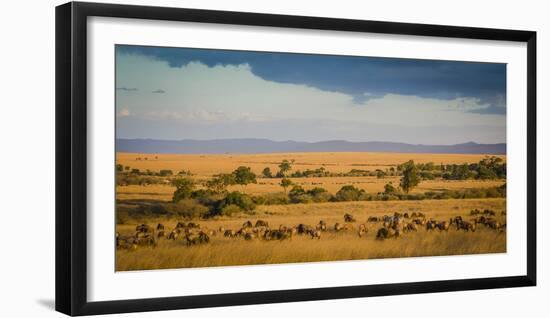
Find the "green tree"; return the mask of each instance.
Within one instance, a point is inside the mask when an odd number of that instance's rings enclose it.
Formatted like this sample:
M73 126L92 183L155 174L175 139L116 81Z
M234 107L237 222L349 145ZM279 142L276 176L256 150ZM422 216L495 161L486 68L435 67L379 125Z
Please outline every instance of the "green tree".
M122 172L123 170L123 165L119 164L117 164L116 167L116 171L118 172Z
M245 191L246 185L250 184L251 183L257 183L256 176L253 172L252 172L250 167L240 166L233 173L235 181L235 183L241 185L243 188L243 192Z
M280 183L280 186L284 188L285 194L287 193L287 188L292 185L293 185L293 183L290 179L284 178L283 178Z
M235 176L232 174L220 174L209 180L206 182L206 186L211 190L218 193L223 192L225 192L228 186L236 184Z
M280 173L283 175L284 175L289 171L292 169L291 163L287 160L286 159L282 161L281 164L279 164Z
M175 203L179 202L180 200L190 198L193 192L195 185L194 181L190 178L178 178L173 181L173 183L176 188L176 189L173 195L172 201Z
M384 193L387 194L393 194L398 192L396 188L393 185L391 181L384 186Z
M269 167L265 167L262 172L263 177L266 178L272 178L273 176L271 171Z
M402 173L403 175L400 181L400 185L403 190L406 194L407 193L419 184L420 180L417 174L417 168L415 164L414 165L414 161L411 160L402 165Z

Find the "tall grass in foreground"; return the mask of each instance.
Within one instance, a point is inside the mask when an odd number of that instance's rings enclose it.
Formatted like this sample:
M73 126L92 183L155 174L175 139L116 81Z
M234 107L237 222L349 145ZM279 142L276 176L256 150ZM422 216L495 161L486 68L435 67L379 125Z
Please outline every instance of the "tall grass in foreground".
M292 241L246 241L241 238L229 239L219 233L211 238L211 244L187 247L184 241L172 241L160 239L156 248L141 247L134 251L124 250L116 250L116 271L200 267L288 263L388 258L497 253L506 253L506 232L500 233L482 226L474 233L458 231L453 227L447 232L427 232L423 227L416 232L405 233L403 237L381 241L375 239L377 229L382 225L369 223L367 235L359 239L356 230L345 233L323 232L321 240L312 240L306 236L295 236ZM276 228L281 224L294 226L300 223L315 225L323 218L331 228L336 221L342 223L344 213L351 213L357 219L357 223L364 223L368 216L379 216L397 211L406 212L422 211L429 218L440 220L447 220L452 216L461 215L468 220L470 209L491 209L499 212L506 209L506 199L471 199L469 200L446 200L367 202L352 202L305 204L263 207L254 216L226 217L209 220L194 220L204 227L215 230L220 226L231 229L238 229L244 221L261 219L269 222L270 226ZM136 224L144 222L154 226L159 222L163 223L167 229L172 229L178 221L173 219L156 218L135 220L129 224L117 225L117 231L124 235L133 234ZM500 222L506 223L505 216L496 215Z
M355 232L349 233L325 233L321 240L312 240L305 236L294 237L292 241L245 241L241 239L229 239L221 237L215 237L209 245L187 247L183 241L163 241L155 248L144 248L133 251L117 251L116 271L134 270L241 265L309 262L368 259L452 255L457 255L506 252L506 235L487 229L481 229L474 233L466 233L452 229L448 232L427 232L423 229L415 233L409 233L400 238L381 241L375 239L375 231L373 228L367 237L359 238Z

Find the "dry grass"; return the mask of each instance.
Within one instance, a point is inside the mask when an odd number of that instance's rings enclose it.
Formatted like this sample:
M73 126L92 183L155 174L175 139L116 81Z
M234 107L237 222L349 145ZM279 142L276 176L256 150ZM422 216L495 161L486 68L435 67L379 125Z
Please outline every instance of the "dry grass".
M345 233L325 232L319 241L297 236L291 241L245 241L241 238L231 239L218 235L211 238L211 243L207 245L187 247L183 241L170 241L161 239L156 248L139 248L134 251L118 250L116 254L116 271L152 269L221 266L347 260L381 258L490 253L499 253L506 252L506 235L483 227L474 233L458 231L452 229L448 232L426 232L423 228L415 233L407 233L404 237L379 241L375 239L376 230L381 225L370 224L368 236L359 238L355 230ZM409 212L420 211L438 220L448 220L449 217L459 215L470 219L468 212L474 208L500 211L506 208L506 199L410 201L325 203L303 205L259 206L255 217L242 216L229 219L223 218L217 220L199 221L204 228L216 229L221 225L227 228L238 229L244 221L260 219L268 221L273 228L280 224L295 225L302 223L313 225L323 219L330 225L341 221L344 213L352 213L360 223L365 222L368 216L387 214L395 212ZM177 220L151 219L146 222L154 226L158 222L162 222L169 228L174 227ZM117 225L117 230L123 234L131 234L136 224L127 225ZM497 216L504 222L504 218Z
M205 155L191 154L151 154L117 153L116 158L118 164L144 170L158 171L162 169L171 169L176 173L182 170L189 170L198 176L203 177L221 173L229 173L239 166L250 166L255 173L259 174L266 166L276 173L278 164L285 159L290 160L294 159L293 170L315 169L323 166L330 172L347 172L353 169L373 170L384 169L403 163L411 159L418 163L432 162L436 164L457 164L478 162L487 155L469 154L432 154L384 153L352 152L336 152L334 153L280 153L258 154L209 154ZM143 160L136 160L139 156ZM496 156L505 159L505 156Z

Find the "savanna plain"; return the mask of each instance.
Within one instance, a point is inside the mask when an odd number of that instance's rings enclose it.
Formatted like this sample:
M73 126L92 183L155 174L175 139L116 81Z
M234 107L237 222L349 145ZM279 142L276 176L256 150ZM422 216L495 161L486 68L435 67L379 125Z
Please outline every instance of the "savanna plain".
M336 152L332 153L212 154L201 155L116 153L116 271L305 262L495 253L506 253L506 197L505 156L458 154L435 154Z

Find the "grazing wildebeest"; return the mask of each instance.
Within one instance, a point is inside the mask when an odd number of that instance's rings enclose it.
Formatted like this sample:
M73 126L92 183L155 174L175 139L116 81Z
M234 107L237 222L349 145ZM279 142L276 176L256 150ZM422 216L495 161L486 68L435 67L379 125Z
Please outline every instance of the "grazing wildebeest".
M507 212L506 214L506 211L502 210L504 211L501 211L501 216L506 216Z
M350 214L346 213L344 216L344 221L347 222L356 222L355 218Z
M406 211L403 215L403 217L408 219L409 218L411 217L409 215Z
M496 220L490 220L485 223L486 226L491 228L495 230L500 230L500 229L502 225Z
M224 235L226 237L233 238L237 236L237 233L233 230L227 229L229 230L225 230Z
M182 228L183 228L187 227L185 223L183 222L178 222L175 228L177 229Z
M441 231L448 231L450 226L450 223L446 221L444 221L436 223L436 227Z
M417 213L416 212L412 212L411 217L411 218L415 218L418 217Z
M383 227L379 229L376 236L377 239L382 240L392 237L396 238L400 236L400 232L401 231Z
M189 222L187 225L188 228L198 228L196 229L200 228L200 224L192 222Z
M256 235L253 233L246 233L244 237L244 239L248 241L252 240L256 238Z
M380 218L373 216L369 216L367 220L367 222L370 222L375 223L380 221Z
M466 221L462 221L457 223L456 228L457 226L457 231L461 229L465 231L465 232L472 231L470 232L475 232L476 230L477 221L475 220L474 219L473 223Z
M255 224L255 227L268 227L268 222L261 220L257 220Z
M327 230L327 226L325 221L324 220L320 220L318 226L317 224L316 229L321 231L325 231Z
M267 230L264 234L264 239L267 240L279 240L281 241L286 239L291 240L292 238L292 231L271 230L270 230Z
M426 230L429 231L434 230L436 227L437 222L434 220L430 220L426 222Z
M493 210L487 209L486 208L483 212L484 215L495 216L496 214Z
M151 232L152 230L150 226L146 224L141 224L136 226L136 232L145 233Z
M421 212L418 212L417 215L417 217L421 218L425 218L427 216L423 213Z
M208 235L202 231L200 231L199 233L186 235L185 240L186 238L186 244L189 246L194 245L205 244L209 243L210 239Z
M159 223L158 222L157 228L156 226L157 231L161 231L160 230L164 231L165 228L163 224Z
M298 234L307 234L308 231L314 229L311 226L303 224L299 224L296 228L297 235Z
M417 231L417 227L416 223L410 222L412 223L409 223L405 224L404 231L410 232L411 231Z
M320 230L310 229L308 231L309 236L310 234L311 239L320 239L321 237L321 232Z
M476 208L476 209L471 210L470 213L471 216L475 216L481 214L481 211Z
M244 222L242 226L242 228L252 228L253 226L252 222L248 220L249 221Z
M179 231L175 230L173 230L169 233L168 238L168 239L175 240L177 239L179 235Z

